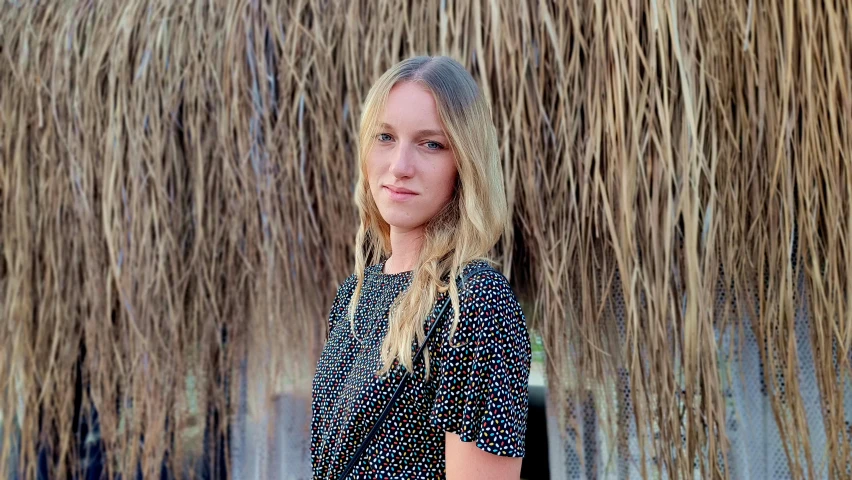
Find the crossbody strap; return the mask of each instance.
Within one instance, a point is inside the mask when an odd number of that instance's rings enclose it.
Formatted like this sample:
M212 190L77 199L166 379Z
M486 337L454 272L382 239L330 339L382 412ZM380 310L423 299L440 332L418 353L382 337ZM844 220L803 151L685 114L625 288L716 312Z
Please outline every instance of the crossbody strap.
M345 469L338 478L338 480L345 480L348 476L368 447L372 439L377 433L384 422L389 412L400 396L408 382L411 372L406 371L396 388L391 398L386 406L358 449L348 463ZM443 302L435 320L432 324L427 333L424 342L419 347L413 359L412 364L416 363L423 355L423 351L433 334L441 323L445 312L450 302L449 294ZM466 282L475 275L483 271L494 270L489 264L483 264L473 268L463 276L464 282Z

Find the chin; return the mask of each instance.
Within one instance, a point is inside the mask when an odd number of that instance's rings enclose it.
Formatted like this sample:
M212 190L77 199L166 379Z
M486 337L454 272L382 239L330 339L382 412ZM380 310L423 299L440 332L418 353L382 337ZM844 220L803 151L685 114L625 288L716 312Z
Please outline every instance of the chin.
M403 231L413 230L423 226L428 222L424 221L414 221L408 218L401 220L397 221L393 218L391 218L386 220L386 221L390 226Z
M411 230L422 226L428 222L428 218L414 218L401 212L380 212L386 223L393 227L404 230Z

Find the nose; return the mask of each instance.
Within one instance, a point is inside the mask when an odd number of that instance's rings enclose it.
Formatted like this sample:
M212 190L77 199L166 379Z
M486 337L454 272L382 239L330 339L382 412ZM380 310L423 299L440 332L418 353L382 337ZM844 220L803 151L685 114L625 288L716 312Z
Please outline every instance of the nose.
M414 152L412 147L403 143L400 143L391 160L390 171L395 177L402 178L411 177L414 173Z

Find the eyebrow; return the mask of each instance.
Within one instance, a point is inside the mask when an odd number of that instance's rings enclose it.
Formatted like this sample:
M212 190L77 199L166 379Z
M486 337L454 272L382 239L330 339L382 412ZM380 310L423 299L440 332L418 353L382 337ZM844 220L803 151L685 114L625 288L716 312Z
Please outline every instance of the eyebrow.
M439 136L446 137L446 134L442 130L428 129L422 129L424 130L419 130L414 133L418 136ZM393 131L394 127L386 123L381 123L380 126L381 129L385 129Z

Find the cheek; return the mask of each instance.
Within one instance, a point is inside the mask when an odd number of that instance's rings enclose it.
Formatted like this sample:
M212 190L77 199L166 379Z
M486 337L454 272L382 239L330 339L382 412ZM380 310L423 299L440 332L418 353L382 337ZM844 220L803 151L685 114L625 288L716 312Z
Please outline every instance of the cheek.
M448 161L445 163L444 169L445 185L447 185L447 190L451 196L455 189L456 183L457 183L458 173L454 155L449 155Z
M457 172L454 167L453 169L449 171L446 175L445 180L446 189L445 194L448 201L452 197L455 190L457 177Z
M441 198L442 201L449 201L454 192L457 178L457 172L454 161L451 157L444 166L443 164L435 173L434 182L435 187L434 193Z
M372 186L378 181L381 174L381 159L375 153L371 153L367 158L366 163L366 170L369 184Z

